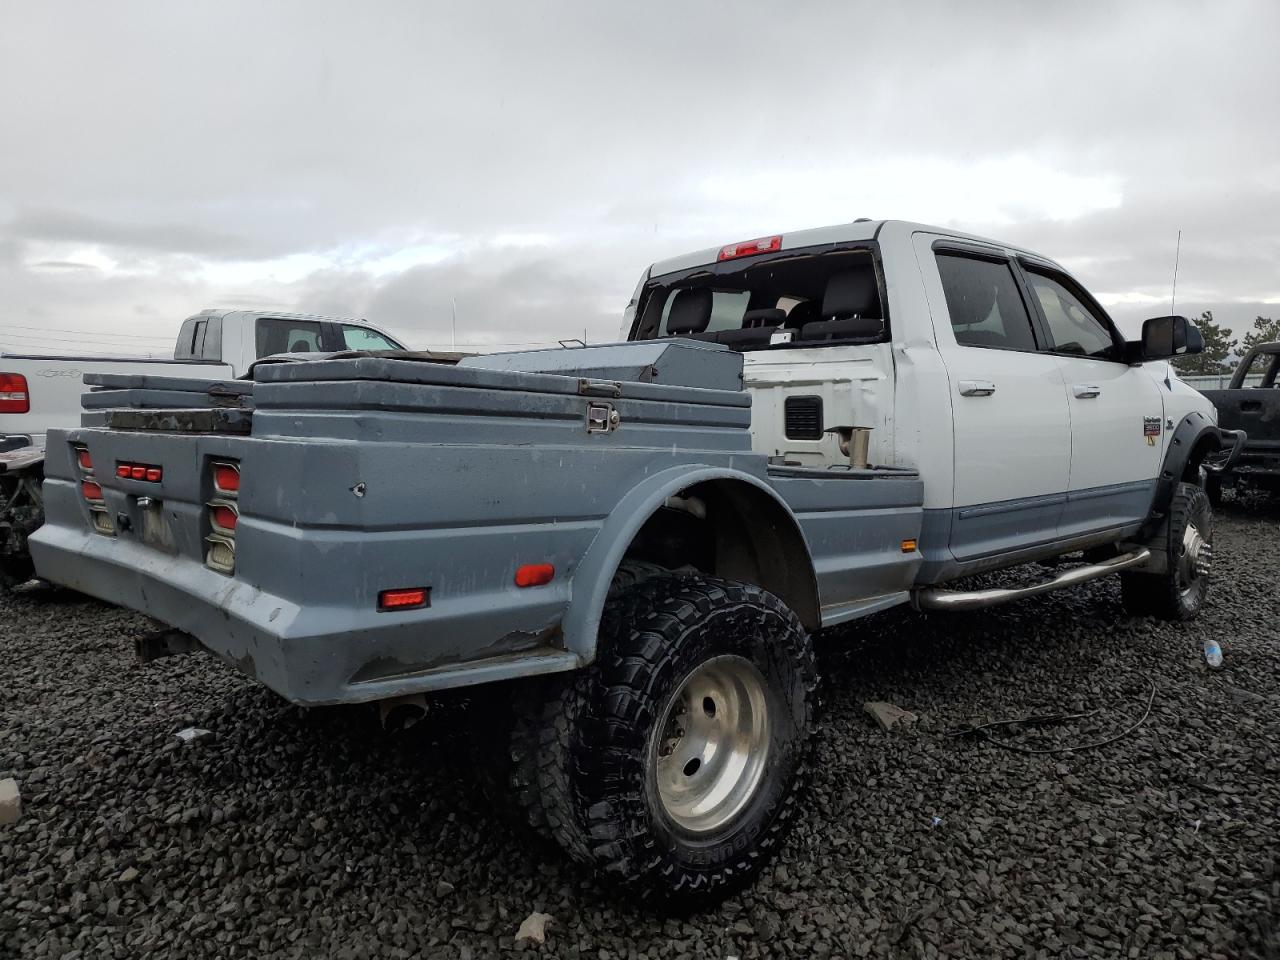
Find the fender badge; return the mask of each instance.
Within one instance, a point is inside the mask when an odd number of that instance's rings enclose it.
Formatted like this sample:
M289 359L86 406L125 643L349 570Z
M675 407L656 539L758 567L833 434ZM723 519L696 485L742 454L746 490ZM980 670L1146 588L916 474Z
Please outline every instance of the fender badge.
M1149 446L1156 446L1156 437L1162 433L1163 426L1161 417L1144 417L1144 426L1143 433Z

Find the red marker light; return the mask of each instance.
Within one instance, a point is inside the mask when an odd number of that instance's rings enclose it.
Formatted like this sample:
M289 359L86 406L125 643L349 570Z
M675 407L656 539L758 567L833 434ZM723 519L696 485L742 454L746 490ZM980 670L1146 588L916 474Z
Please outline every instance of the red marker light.
M222 529L233 532L236 528L238 520L238 513L232 508L225 505L215 505L211 511L211 519L214 525Z
M147 467L140 465L131 465L130 470L130 475L133 480L145 480Z
M777 251L781 249L782 235L777 235L769 237L762 238L726 246L721 249L717 258L718 262Z
M429 588L404 588L381 591L378 596L378 609L384 611L420 608L429 605Z
M549 563L540 564L527 564L518 568L515 574L515 583L517 587L524 588L549 584L554 577L555 569L553 565Z
M131 473L131 466L126 463L120 463L116 469L116 475L120 478L129 478Z
M238 493L240 486L240 472L237 468L228 464L214 464L214 484L220 491L230 493Z
M150 482L159 482L162 478L162 469L157 467L151 467L146 469L145 475L145 479Z
M81 487L84 498L91 501L103 501L103 494L101 486L96 481L84 480Z
M77 454L77 460L80 467L86 471L92 471L93 465L91 457L87 449L78 449Z
M11 373L0 373L0 413L12 413L23 414L30 412L30 402L27 382L24 375Z

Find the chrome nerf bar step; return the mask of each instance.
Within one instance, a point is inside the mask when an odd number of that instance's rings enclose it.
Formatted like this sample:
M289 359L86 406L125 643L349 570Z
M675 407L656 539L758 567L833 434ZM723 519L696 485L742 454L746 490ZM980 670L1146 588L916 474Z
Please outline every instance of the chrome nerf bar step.
M1072 568L1050 579L1021 587L1009 588L997 588L975 591L956 591L930 587L914 591L913 602L918 609L955 611L979 609L1033 596L1082 583L1117 572L1142 565L1152 558L1150 550L1144 547L1099 563Z

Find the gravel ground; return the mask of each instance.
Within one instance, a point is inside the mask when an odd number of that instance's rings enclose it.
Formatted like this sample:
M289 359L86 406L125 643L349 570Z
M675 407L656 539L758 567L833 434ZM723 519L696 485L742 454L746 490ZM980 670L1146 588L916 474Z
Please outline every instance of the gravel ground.
M944 617L895 611L823 640L824 708L810 808L780 858L751 891L709 914L678 920L649 916L602 891L561 856L493 813L454 744L460 720L390 737L358 709L294 709L204 654L138 666L131 661L132 638L151 627L139 616L75 597L0 597L0 775L18 778L25 807L19 824L0 828L0 957L484 957L513 952L516 927L534 909L552 915L545 945L523 949L568 957L1279 957L1280 864L1280 654L1275 623L1280 612L1280 507L1246 503L1219 515L1216 585L1207 616L1188 626L1125 618L1114 579L984 613ZM1020 746L1083 743L1112 736L1141 716L1154 682L1151 716L1136 732L1090 752L1029 756L947 734L963 723L1044 713L1100 711L1088 719L1005 733ZM919 723L885 734L861 710L866 700L889 700L920 715ZM1200 641L1212 634L1225 646L1225 667L1215 674L1200 659ZM214 731L211 741L183 745L173 734L192 724Z

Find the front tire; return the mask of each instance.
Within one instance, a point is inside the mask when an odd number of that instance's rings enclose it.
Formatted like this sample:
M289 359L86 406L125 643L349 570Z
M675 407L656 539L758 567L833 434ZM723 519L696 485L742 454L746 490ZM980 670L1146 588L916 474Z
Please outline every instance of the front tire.
M543 780L543 802L558 808L547 817L566 850L647 903L687 910L717 901L750 882L780 845L791 820L805 770L815 701L816 675L811 640L793 611L759 587L700 576L659 576L643 582L611 600L597 662L565 689L558 735L563 749L543 753L557 758L559 769Z
M1208 494L1195 484L1181 483L1176 488L1170 505L1167 537L1158 545L1166 551L1167 571L1159 574L1121 573L1122 598L1126 608L1131 614L1173 621L1187 621L1197 617L1208 595L1212 557L1213 513Z
M1209 474L1205 477L1204 484L1204 489L1212 507L1216 509L1220 507L1224 500L1224 492L1225 488L1222 476L1218 474Z

